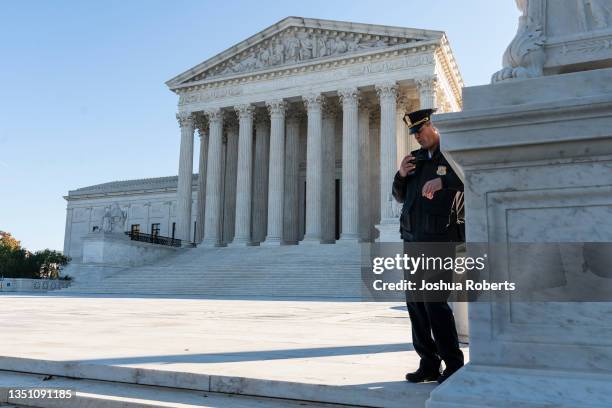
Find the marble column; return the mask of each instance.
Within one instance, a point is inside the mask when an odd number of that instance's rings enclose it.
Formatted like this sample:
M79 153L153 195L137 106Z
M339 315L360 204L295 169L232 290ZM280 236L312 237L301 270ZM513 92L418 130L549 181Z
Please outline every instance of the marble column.
M399 169L402 160L410 151L411 144L409 140L413 137L408 134L407 127L403 119L406 113L408 113L410 108L410 102L405 90L398 91L396 117L396 132L397 154L396 167Z
M71 238L72 222L73 212L73 208L67 208L66 220L65 227L65 231L63 251L63 255L71 256L70 251ZM126 222L127 225L127 219Z
M205 205L206 191L206 174L208 145L208 123L205 117L199 117L196 123L200 140L199 165L198 172L198 188L196 208L196 242L201 242L204 236Z
M377 227L380 233L379 241L384 242L394 242L400 240L399 229L399 215L395 201L392 196L392 184L394 176L397 170L396 162L397 158L396 119L396 107L397 86L395 82L389 82L381 84L375 86L380 100L380 180L381 190L380 201L381 219L380 223Z
M233 114L227 121L226 134L225 174L224 183L224 205L223 228L223 239L225 243L232 242L235 232L236 199L237 185L238 128L238 124Z
M420 101L420 109L433 108L437 108L437 79L434 75L429 77L420 78L415 80L416 83Z
M255 119L255 150L254 173L253 196L252 228L252 238L254 243L260 243L264 241L267 229L268 175L269 151L270 139L270 128L269 115L265 109L261 109L256 112Z
M359 104L358 115L358 143L359 147L358 180L358 205L359 209L358 213L359 227L358 229L359 233L360 241L365 242L370 241L370 204L371 198L370 185L369 181L370 175L370 136L369 132L370 124L370 106L369 101L362 100Z
M304 110L304 117L300 124L299 149L299 157L298 188L298 203L299 213L298 217L299 221L298 236L298 241L302 241L304 239L306 232L306 199L307 153L307 117L306 110Z
M266 103L270 114L271 127L270 136L269 169L268 200L268 211L267 215L268 219L267 235L265 241L266 244L273 244L280 245L283 233L283 215L284 181L285 135L285 113L286 105L283 100L276 100Z
M191 241L191 219L192 197L193 148L194 144L194 118L191 113L181 112L176 114L181 130L181 137L179 163L178 181L177 186L177 238L186 242Z
M357 88L350 88L339 91L343 110L342 147L342 217L341 240L357 241L359 237L359 168L360 148L358 102L359 97Z
M336 190L335 186L336 182L336 123L338 115L338 107L334 101L327 99L323 105L322 118L322 156L321 179L322 186L321 191L321 243L334 243L336 239Z
M204 227L204 235L203 244L210 246L217 246L221 245L221 220L222 186L221 182L222 176L222 170L221 166L222 162L223 115L221 109L217 108L206 112L209 122L209 138L207 172L206 193L206 207Z
M147 202L142 205L145 209L145 223L144 228L141 229L141 231L146 231L144 232L150 234L152 233L151 229L150 218L150 211L151 203ZM190 221L191 219L191 213L190 215ZM190 239L192 238L194 237L190 237Z
M305 235L302 243L319 243L321 239L321 214L322 170L322 106L323 97L319 94L311 94L303 96L307 111L307 149L306 184L306 218Z
M249 104L236 106L236 110L239 120L238 162L237 169L237 185L236 208L235 233L232 243L236 245L249 245L251 242L252 180L253 144L253 114L254 110L253 106Z
M372 240L379 238L379 233L376 226L380 224L380 216L381 212L380 207L381 199L372 199L370 198L380 197L381 193L380 160L380 108L378 104L372 104L370 111L370 125L369 129L370 153L370 191L371 193L369 202L370 208L370 235Z
M283 211L284 235L283 240L285 244L297 244L299 237L299 167L300 159L299 154L300 126L301 112L294 106L288 109L286 116L285 162L284 208Z

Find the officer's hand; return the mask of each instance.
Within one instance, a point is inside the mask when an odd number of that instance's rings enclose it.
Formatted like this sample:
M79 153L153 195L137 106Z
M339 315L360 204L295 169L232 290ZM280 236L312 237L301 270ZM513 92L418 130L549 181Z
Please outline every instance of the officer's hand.
M441 178L437 178L430 180L424 184L422 191L422 195L427 198L431 200L434 196L434 193L442 189L442 182Z
M412 155L409 155L405 156L401 163L399 171L401 177L405 177L408 175L413 173L415 169L415 164L411 163L411 161L415 159Z

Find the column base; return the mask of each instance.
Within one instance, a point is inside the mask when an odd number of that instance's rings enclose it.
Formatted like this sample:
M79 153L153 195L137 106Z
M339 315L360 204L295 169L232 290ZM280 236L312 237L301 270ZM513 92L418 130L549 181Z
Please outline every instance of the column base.
M317 245L321 244L321 237L309 236L305 236L302 241L299 242L299 244L304 245Z
M282 244L282 240L280 238L274 237L269 237L271 238L265 238L267 239L259 244L262 246L279 246Z
M348 242L355 243L360 242L360 238L359 234L341 234L340 239L339 241L338 239L338 243L343 242Z
M235 239L230 243L227 245L230 247L241 247L254 246L259 245L259 243L255 243L249 240L241 239Z
M376 240L376 242L402 242L399 230L400 230L399 218L386 218L381 221L381 223L375 226L379 232L379 236Z
M206 247L221 247L226 246L226 244L216 239L205 239L197 246Z
M608 373L584 372L564 370L534 369L476 365L469 363L431 392L425 408L482 408L486 407L507 408L534 408L568 406L578 406L583 408L612 406L612 375Z

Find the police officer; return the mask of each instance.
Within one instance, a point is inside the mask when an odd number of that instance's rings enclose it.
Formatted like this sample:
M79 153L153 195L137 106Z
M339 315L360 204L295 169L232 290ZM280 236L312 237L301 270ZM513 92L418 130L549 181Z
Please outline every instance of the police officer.
M439 149L440 137L430 118L435 109L424 109L407 114L404 120L409 126L409 133L414 135L421 148L412 152L403 159L399 170L394 177L393 188L393 197L403 205L400 220L400 233L404 242L456 242L462 240L460 231L463 200L463 184L451 167ZM413 345L421 360L417 371L406 374L406 379L411 382L437 381L441 383L464 365L464 357L460 348L453 314L446 300L447 296L439 301L424 301L406 292L407 305L412 327ZM440 374L441 360L445 363L445 371Z

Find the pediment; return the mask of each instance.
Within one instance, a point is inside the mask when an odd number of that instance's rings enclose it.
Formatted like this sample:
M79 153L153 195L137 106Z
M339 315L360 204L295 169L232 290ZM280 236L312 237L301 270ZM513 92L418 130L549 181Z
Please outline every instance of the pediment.
M438 40L443 36L442 32L436 31L343 22L327 20L319 20L289 17L172 79L166 83L171 89L211 79L222 79L256 72L333 59L344 56L420 42Z

